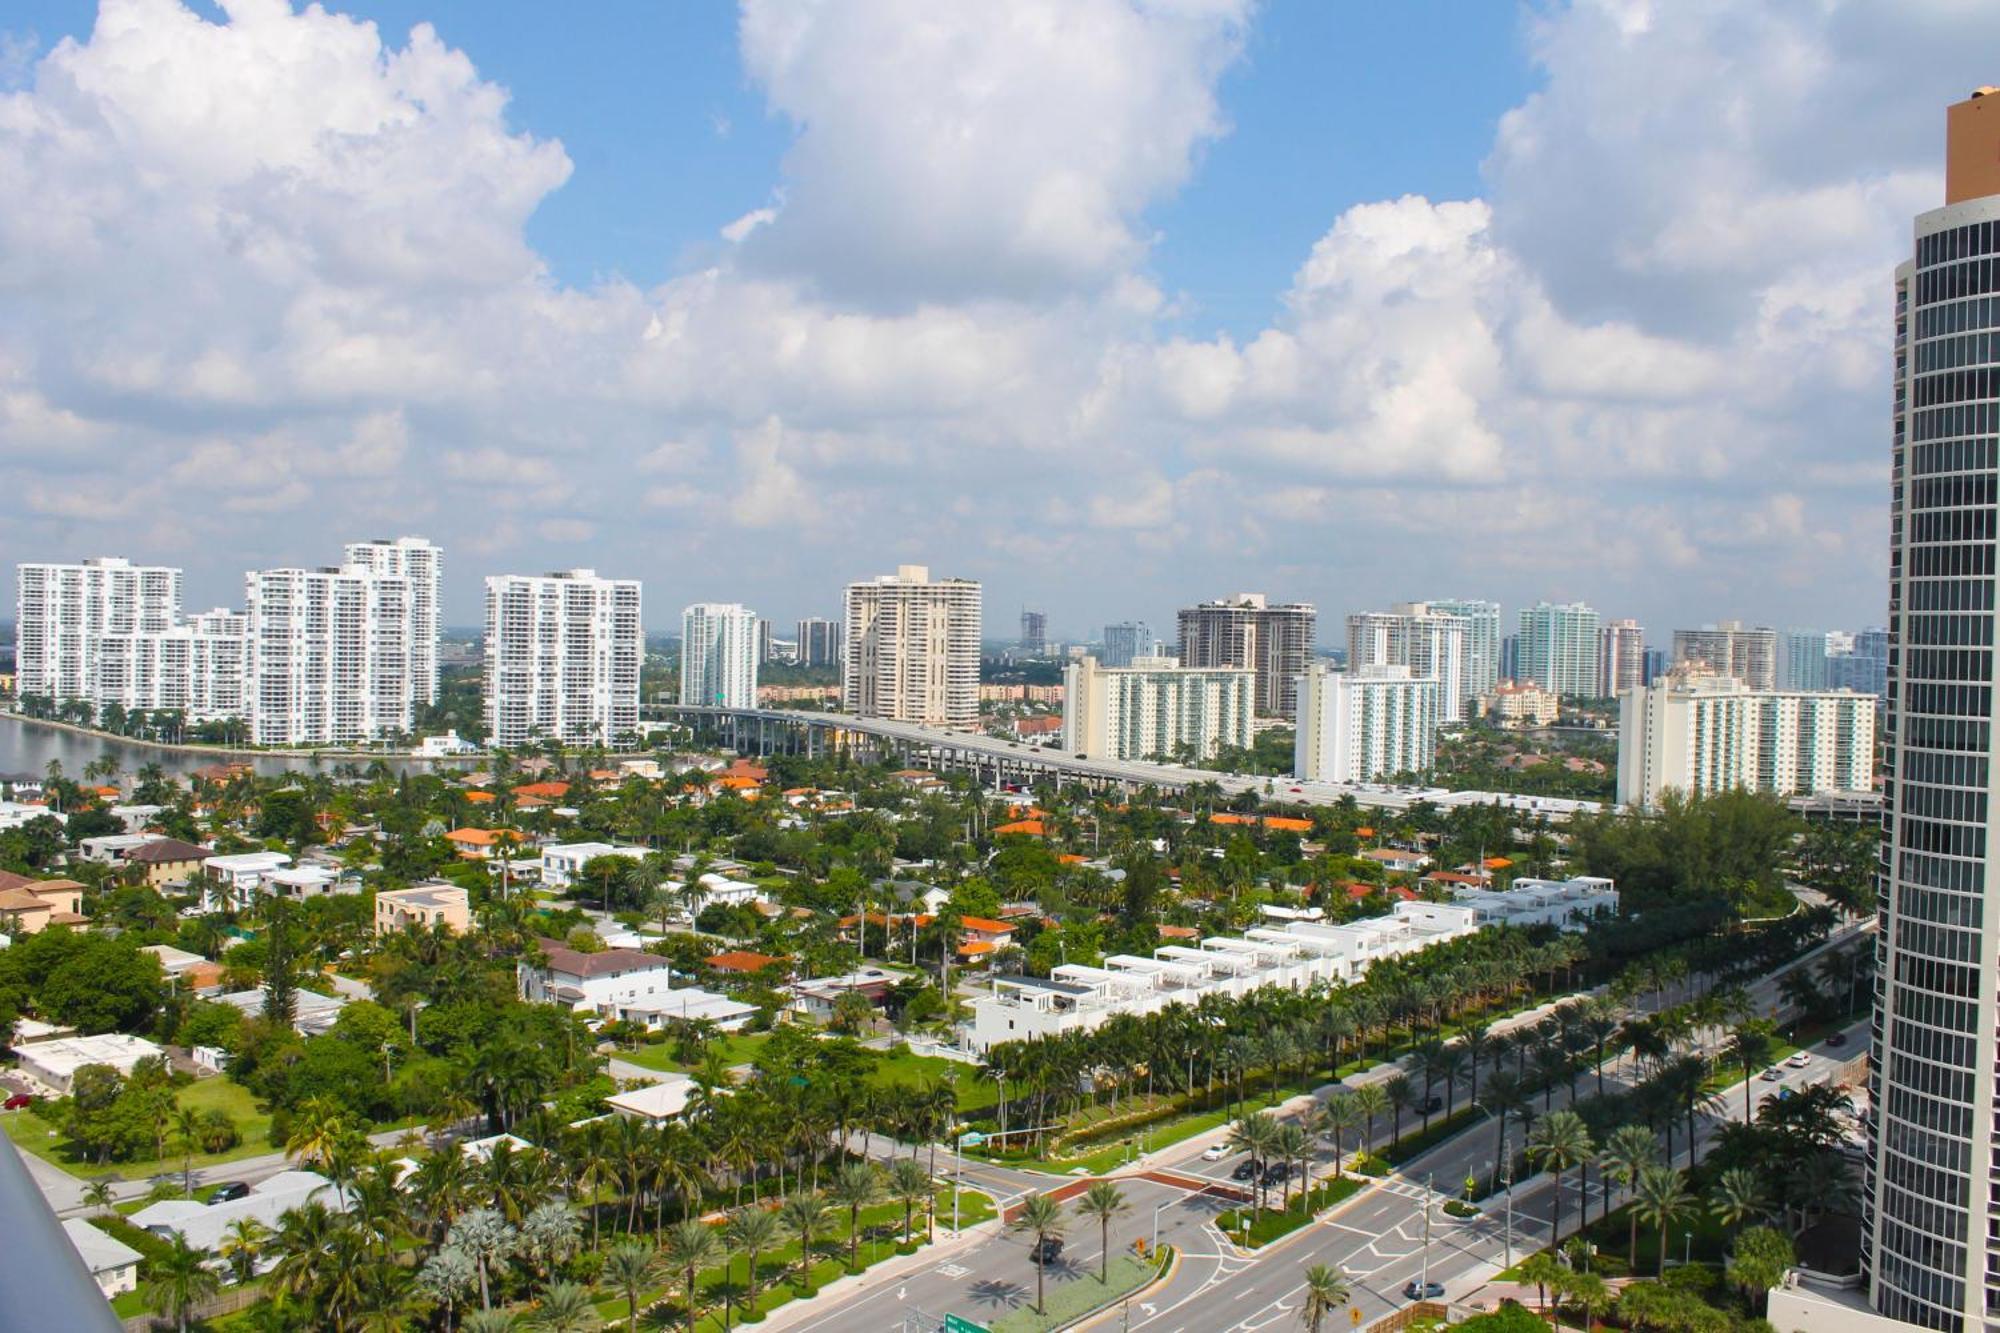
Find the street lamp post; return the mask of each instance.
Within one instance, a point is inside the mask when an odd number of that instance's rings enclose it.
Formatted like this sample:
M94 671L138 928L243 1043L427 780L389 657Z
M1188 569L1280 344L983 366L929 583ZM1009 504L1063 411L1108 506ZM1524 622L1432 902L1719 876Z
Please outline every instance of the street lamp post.
M1160 1213L1166 1208L1172 1205L1176 1200L1170 1199L1154 1207L1152 1221L1152 1237L1148 1252L1149 1256L1157 1252L1159 1241L1159 1223Z
M1428 1299L1428 1262L1431 1237L1433 1193L1432 1184L1432 1176L1427 1174L1425 1184L1425 1193L1423 1210L1424 1232L1420 1267L1419 1290L1419 1300Z
M1510 1138L1503 1138L1505 1197L1506 1216L1503 1231L1506 1261L1505 1266L1509 1268L1513 1267L1512 1248L1513 1213L1512 1206L1513 1168L1513 1157Z

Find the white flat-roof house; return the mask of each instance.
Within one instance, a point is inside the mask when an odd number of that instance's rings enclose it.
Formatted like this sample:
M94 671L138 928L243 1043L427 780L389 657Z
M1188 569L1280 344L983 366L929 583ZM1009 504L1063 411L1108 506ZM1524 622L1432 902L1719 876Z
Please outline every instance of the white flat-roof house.
M251 1217L270 1230L277 1230L284 1213L315 1199L337 1214L348 1210L349 1200L327 1178L308 1171L284 1170L250 1186L250 1193L238 1199L206 1204L190 1199L172 1199L155 1203L131 1215L132 1223L163 1237L179 1232L193 1247L212 1251L218 1249L234 1222Z
M260 892L266 876L290 865L293 859L288 853L269 851L208 856L203 862L204 893L203 910L216 910L224 903L247 904Z
M1150 1014L1173 1004L1195 1004L1206 994L1238 995L1274 985L1298 991L1319 983L1348 983L1360 978L1378 960L1414 953L1493 925L1550 925L1578 930L1591 915L1616 908L1617 894L1610 880L1588 878L1564 882L1518 881L1526 890L1470 893L1455 902L1400 901L1392 914L1337 924L1299 920L1250 929L1241 936L1212 936L1194 945L1165 945L1148 957L1112 954L1099 965L1065 964L1053 968L1049 977L994 976L988 993L972 1000L973 1020L961 1029L962 1045L980 1055L998 1043L1093 1030L1117 1014Z
M298 900L344 893L359 893L360 885L357 879L344 877L339 869L327 865L312 864L288 867L272 871L264 876L261 887L268 894Z
M17 1047L20 1072L62 1094L67 1094L75 1072L86 1065L108 1065L122 1075L130 1075L139 1060L166 1055L162 1047L148 1040L122 1033L106 1033L41 1041Z
M659 1081L608 1096L604 1102L615 1114L655 1124L678 1117L684 1113L696 1089L695 1080L686 1074L670 1073Z
M757 1012L757 1008L694 986L675 987L670 959L635 950L614 948L586 954L545 938L538 943L547 963L541 966L524 959L516 968L520 997L531 1002L562 1004L605 1020L633 1022L654 1029L674 1020L707 1021L728 1032L740 1028Z
M541 881L547 887L566 888L580 878L585 863L600 856L614 855L636 860L643 860L651 852L647 847L618 845L601 842L582 842L563 844L551 844L541 848Z

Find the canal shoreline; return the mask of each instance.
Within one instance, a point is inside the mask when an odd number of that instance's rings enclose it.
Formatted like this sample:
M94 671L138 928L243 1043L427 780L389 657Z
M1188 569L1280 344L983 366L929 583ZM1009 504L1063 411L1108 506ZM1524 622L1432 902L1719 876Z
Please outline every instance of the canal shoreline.
M369 762L386 759L400 764L443 765L475 763L491 757L483 753L451 756L422 756L403 751L237 747L197 742L168 742L124 735L52 719L35 718L13 710L0 711L1 719L115 745L156 750L171 754L247 762L262 759L299 760L334 762Z

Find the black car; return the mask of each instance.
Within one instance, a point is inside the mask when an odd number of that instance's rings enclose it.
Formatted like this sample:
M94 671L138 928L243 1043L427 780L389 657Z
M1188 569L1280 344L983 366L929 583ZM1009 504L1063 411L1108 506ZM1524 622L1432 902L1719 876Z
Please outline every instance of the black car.
M1835 1032L1827 1036L1824 1041L1824 1044L1830 1047L1837 1047L1844 1046L1846 1042L1845 1033Z
M210 1195L208 1201L211 1204L228 1202L247 1197L251 1191L248 1184L238 1181L220 1183Z
M1262 1183L1268 1186L1281 1183L1287 1179L1291 1173L1291 1165L1286 1162L1274 1162L1265 1169L1262 1176Z
M1420 1115L1433 1114L1443 1109L1444 1103L1442 1097L1434 1094L1427 1098L1418 1106L1417 1111Z
M1064 1242L1061 1237L1049 1236L1041 1239L1031 1248L1031 1258L1034 1263L1045 1266L1055 1262L1062 1252Z
M1254 1158L1247 1157L1234 1168L1231 1174L1232 1179L1239 1182L1249 1181L1257 1176L1258 1166Z
M1413 1279L1403 1287L1403 1295L1410 1300L1435 1300L1443 1297L1445 1288L1440 1282L1423 1282Z

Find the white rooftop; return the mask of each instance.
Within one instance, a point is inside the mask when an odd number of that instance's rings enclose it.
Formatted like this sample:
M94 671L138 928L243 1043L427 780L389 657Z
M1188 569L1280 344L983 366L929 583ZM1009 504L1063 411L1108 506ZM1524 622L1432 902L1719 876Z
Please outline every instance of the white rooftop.
M85 1219L73 1218L61 1222L63 1230L93 1275L99 1275L137 1264L142 1257L138 1252Z
M32 1048L32 1062L41 1069L66 1080L80 1067L91 1064L109 1065L127 1074L140 1059L164 1056L164 1048L146 1039L120 1033L108 1033L60 1038L35 1043Z
M606 1104L618 1112L639 1119L652 1121L676 1117L685 1110L696 1089L695 1081L686 1074L670 1073L661 1081L606 1097Z
M306 1171L289 1170L280 1172L252 1185L250 1194L232 1201L205 1204L189 1200L166 1200L132 1214L132 1223L161 1235L178 1232L194 1247L216 1250L234 1222L250 1217L275 1231L284 1213L316 1198L333 1212L346 1212L347 1202L325 1177Z

